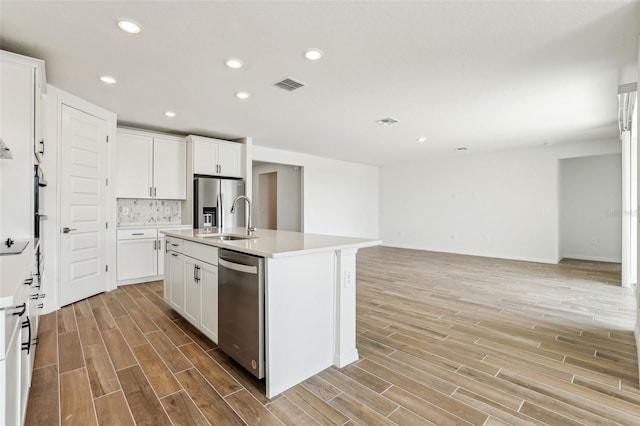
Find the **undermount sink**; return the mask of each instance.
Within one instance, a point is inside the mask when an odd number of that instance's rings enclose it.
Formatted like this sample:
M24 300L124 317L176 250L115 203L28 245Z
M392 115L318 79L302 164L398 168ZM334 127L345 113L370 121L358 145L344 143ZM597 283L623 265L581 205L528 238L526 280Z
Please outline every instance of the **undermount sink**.
M215 239L224 240L238 240L255 239L259 237L251 236L246 236L234 234L217 234L205 233L201 233L199 234L195 234L199 237L211 238Z

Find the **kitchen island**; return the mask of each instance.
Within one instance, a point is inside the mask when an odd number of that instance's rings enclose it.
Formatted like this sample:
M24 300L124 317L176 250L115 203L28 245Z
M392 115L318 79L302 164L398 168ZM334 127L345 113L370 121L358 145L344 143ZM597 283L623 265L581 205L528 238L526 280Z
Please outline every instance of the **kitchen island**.
M226 240L220 239L221 232L215 228L207 229L161 231L165 234L168 263L175 262L177 267L170 266L165 273L165 299L188 320L217 343L217 281L218 249L227 249L264 258L264 320L266 397L271 398L332 365L341 368L357 360L356 337L356 254L358 249L382 244L379 240L257 229L252 236L246 236L244 228L224 229L224 236L244 239ZM200 283L201 293L190 296L184 292L193 291L194 285L180 287L177 294L171 280L180 280L180 276L190 277L190 272L180 265L195 264L195 260L205 263L197 268L205 272L205 278L194 282ZM183 263L176 263L185 258Z

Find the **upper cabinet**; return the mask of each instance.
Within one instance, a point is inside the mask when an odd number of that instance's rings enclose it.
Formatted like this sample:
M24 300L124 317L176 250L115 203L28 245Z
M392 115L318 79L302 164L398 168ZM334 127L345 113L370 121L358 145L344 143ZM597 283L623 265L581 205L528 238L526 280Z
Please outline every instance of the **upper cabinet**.
M17 239L29 239L33 237L33 226L34 218L33 203L34 166L39 160L33 155L42 149L40 142L40 127L41 123L40 108L41 95L44 88L44 61L34 59L0 50L0 138L3 142L0 154L0 235L2 242L8 238Z
M118 129L118 171L117 198L133 198L186 199L186 187L187 183L186 168L187 162L186 143L183 138L151 133L129 129Z
M242 178L242 144L210 138L195 136L192 135L187 137L187 141L192 144L193 166L193 174L198 175L206 175Z

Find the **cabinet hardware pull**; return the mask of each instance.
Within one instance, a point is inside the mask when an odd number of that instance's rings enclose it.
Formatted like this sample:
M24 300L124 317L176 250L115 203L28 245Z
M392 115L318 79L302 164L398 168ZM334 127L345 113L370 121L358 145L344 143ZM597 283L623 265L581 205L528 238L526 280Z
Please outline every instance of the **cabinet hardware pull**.
M173 257L174 256L176 257L179 255L175 253L171 253Z
M41 303L37 305L37 308L41 309L45 306L43 305L45 304Z
M135 236L140 236L145 234L143 233L133 233L130 235Z
M35 337L33 340L32 345L37 345L39 342L39 337Z
M153 250L156 251L157 249L157 241L154 241L153 244Z
M175 247L176 247L179 245L175 243L170 244Z
M154 186L153 189L153 196L155 197L157 194L157 187Z
M44 155L45 149L45 142L43 138L42 141L41 139L39 143L41 146L41 150L39 151L41 155Z
M30 318L27 316L25 321L22 324L22 328L28 328L28 338L27 342L22 342L21 347L22 350L26 350L28 355L29 353L30 355L31 341L32 343L31 330L31 325Z
M152 187L149 187L149 195L151 198L152 194Z
M20 312L14 312L13 315L22 316L26 311L26 303L24 303L15 307L14 308L14 309L18 309L22 308L22 311Z
M31 278L25 279L24 284L25 285L29 285L29 286L33 283L34 279L32 276Z

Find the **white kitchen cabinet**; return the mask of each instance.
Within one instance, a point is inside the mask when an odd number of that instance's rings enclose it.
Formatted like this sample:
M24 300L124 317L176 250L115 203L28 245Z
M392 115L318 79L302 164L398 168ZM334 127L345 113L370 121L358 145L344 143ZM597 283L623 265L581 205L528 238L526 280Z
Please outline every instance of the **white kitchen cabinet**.
M192 135L187 138L188 143L192 144L193 175L206 175L230 177L242 177L242 144L210 138L206 138Z
M36 347L39 313L44 295L40 293L40 284L38 279L32 275L33 267L36 261L37 254L33 250L33 246L29 245L21 255L11 255L12 265L23 273L16 273L0 268L0 272L5 289L12 288L12 293L10 297L0 297L0 318L0 425L18 425L22 424L26 412L28 393L31 383L31 376Z
M164 237L168 248L167 257L168 266L164 284L164 296L174 309L214 342L218 343L218 285L217 248L201 244L193 243L170 237Z
M169 294L169 301L173 308L179 312L183 312L185 303L185 276L184 257L181 253L171 252L169 284L170 291ZM164 297L167 297L166 293Z
M199 275L199 270L198 261L192 258L185 256L184 258L185 290L185 302L183 314L186 319L196 326L199 326L201 317L201 289Z
M208 336L217 344L218 340L218 268L211 264L202 262L198 264L200 268L201 306L201 312L200 327L204 334Z
M125 280L135 278L151 276L155 276L157 269L157 252L156 248L157 242L157 238L123 240L117 241L117 281Z
M32 238L34 225L33 198L33 165L38 161L35 157L36 147L39 143L40 121L39 105L44 86L44 62L4 51L0 51L0 138L9 149L12 159L0 159L0 240L5 241L8 237L15 240Z
M132 134L119 131L117 135L118 141L118 158L117 167L118 171L117 192L117 198L151 198L153 182L153 137L137 134Z
M184 229L191 226L185 225L168 228L164 226L158 228L154 227L135 229L130 228L126 229L119 229L117 232L117 280L122 284L129 284L146 281L165 274L165 268L168 262L165 261L166 255L164 235L160 231L168 229Z
M164 199L186 199L187 169L186 141L182 138L162 135L130 129L122 129L118 130L118 171L117 198L130 198L147 199L151 198Z
M186 153L186 142L182 139L159 137L155 137L153 147L154 155L153 162L154 198L163 199L186 199L186 187L187 177L186 170L187 166Z

